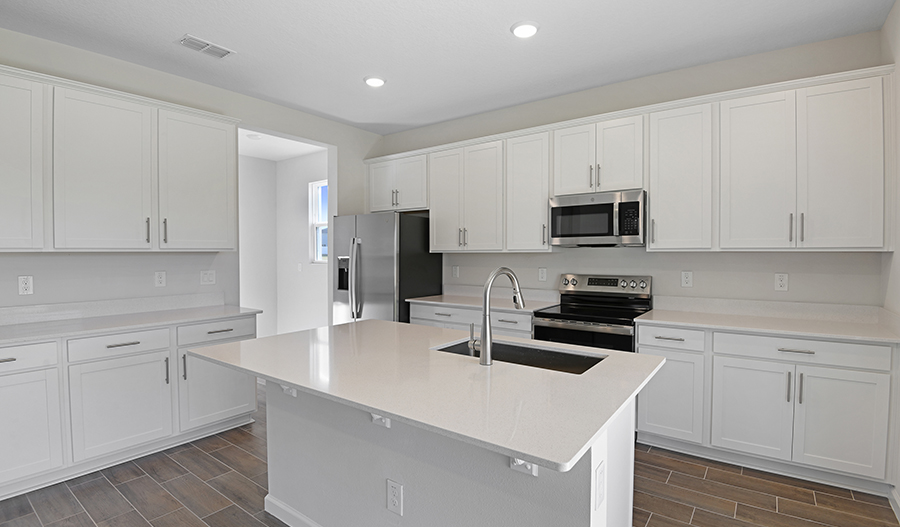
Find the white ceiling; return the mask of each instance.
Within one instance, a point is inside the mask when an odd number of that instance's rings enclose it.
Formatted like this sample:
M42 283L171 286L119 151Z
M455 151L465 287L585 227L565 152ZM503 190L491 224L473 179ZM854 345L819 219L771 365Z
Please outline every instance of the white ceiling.
M238 154L277 162L325 150L325 148L293 140L244 129L238 129Z
M0 27L75 46L320 115L381 134L389 133L671 70L880 29L895 0L301 0L95 0L67 1L0 0ZM238 52L220 61L176 44L187 33ZM522 19L539 22L540 32L528 41L513 37L509 27ZM382 76L388 83L374 90L362 82L366 76Z

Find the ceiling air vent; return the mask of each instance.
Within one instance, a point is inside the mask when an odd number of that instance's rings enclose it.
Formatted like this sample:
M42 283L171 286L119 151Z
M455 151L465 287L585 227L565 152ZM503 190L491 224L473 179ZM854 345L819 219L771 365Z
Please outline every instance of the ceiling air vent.
M181 45L193 50L221 59L234 53L233 51L193 36L186 33L180 41Z

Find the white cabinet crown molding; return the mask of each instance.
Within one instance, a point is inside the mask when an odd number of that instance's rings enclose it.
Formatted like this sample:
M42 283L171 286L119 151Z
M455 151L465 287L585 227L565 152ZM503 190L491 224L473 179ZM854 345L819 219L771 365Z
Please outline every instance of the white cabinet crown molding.
M723 100L797 89L850 80L889 75L895 71L895 65L886 65L798 79L722 92L631 108L533 127L485 136L403 152L365 159L364 164L369 164L475 145L486 142L513 138L547 131L551 132L559 129L649 113L708 103L717 103Z
M69 88L115 98L135 103L154 106L159 109L168 109L201 117L218 120L222 122L236 125L240 119L211 112L132 94L120 91L49 75L16 68L0 64L0 73L50 85L54 87Z

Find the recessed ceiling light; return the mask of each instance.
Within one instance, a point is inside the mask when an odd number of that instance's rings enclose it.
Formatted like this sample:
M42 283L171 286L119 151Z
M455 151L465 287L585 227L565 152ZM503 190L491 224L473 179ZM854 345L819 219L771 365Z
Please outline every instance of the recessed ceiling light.
M261 140L262 138L263 137L259 134L247 134L246 137L251 140Z
M534 36L537 32L539 28L538 24L534 22L523 21L516 24L511 27L511 31L516 37L525 39Z
M367 85L375 88L383 86L385 84L385 80L377 77L366 77L364 80Z

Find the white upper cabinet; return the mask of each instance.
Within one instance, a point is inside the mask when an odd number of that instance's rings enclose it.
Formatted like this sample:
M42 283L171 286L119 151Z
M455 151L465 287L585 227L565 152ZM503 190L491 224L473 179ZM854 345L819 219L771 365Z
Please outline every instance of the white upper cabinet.
M506 249L518 251L550 251L548 226L549 204L549 132L509 139L506 143Z
M419 210L428 208L427 155L420 155L407 158L382 162L370 165L368 186L369 194L369 208L371 212L391 210Z
M464 251L500 251L503 247L503 141L495 141L487 143L430 154L428 162L431 182L430 237L431 252Z
M43 245L43 203L44 103L43 98L44 90L49 88L42 84L9 76L0 75L0 154L0 176L2 180L2 191L0 195L0 249L40 249Z
M884 244L884 162L882 80L878 77L805 88L797 91L798 212L800 216L799 246L807 248L881 248Z
M167 110L159 110L159 216L157 224L160 249L213 249L226 250L236 248L236 211L237 207L236 144L235 128L233 124Z
M738 248L786 248L795 246L795 227L799 219L796 213L796 127L795 92L787 91L726 101L721 103L720 154L720 245L723 249Z
M594 124L583 125L554 131L554 195L564 195L643 188L643 116L638 115Z
M649 201L650 217L648 250L677 249L710 249L712 238L712 124L710 103L696 106L650 113L650 164Z
M151 197L153 174L153 108L125 100L64 88L56 88L54 100L54 245L60 249L150 249Z

